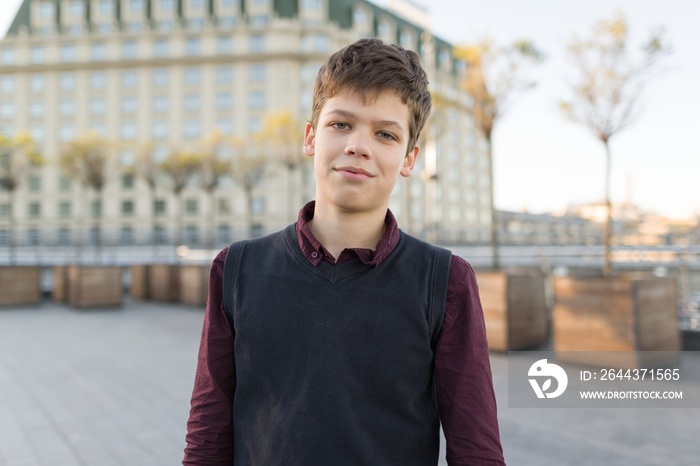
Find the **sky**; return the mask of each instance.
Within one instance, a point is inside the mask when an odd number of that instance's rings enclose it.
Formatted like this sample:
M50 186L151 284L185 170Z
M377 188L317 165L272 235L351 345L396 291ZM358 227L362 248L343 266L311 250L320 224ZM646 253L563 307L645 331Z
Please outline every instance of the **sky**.
M643 108L635 123L611 139L613 202L631 201L645 211L679 219L700 215L700 192L695 187L700 184L700 81L700 32L695 22L700 16L700 2L684 0L495 0L413 0L428 6L432 30L435 35L454 44L475 43L486 37L504 45L519 39L531 39L548 59L529 73L528 77L537 83L536 87L516 97L496 127L493 138L495 203L498 209L536 212L561 212L570 204L600 202L604 195L604 167L605 155L603 145L584 127L565 119L559 110L558 102L569 97L566 80L573 77L571 64L567 61L565 47L573 35L586 36L598 20L610 18L618 11L624 14L631 32L633 46L639 45L653 28L664 27L674 52L665 60L663 72L650 82L643 97ZM0 0L0 36L4 34L21 0ZM376 0L381 5L388 0Z

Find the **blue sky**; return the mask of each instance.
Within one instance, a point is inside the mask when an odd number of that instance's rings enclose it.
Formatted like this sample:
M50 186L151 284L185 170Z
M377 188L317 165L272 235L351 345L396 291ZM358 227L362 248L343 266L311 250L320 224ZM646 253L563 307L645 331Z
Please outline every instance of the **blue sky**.
M694 24L700 16L700 2L681 0L534 0L525 2L521 0L433 0L421 3L430 5L432 29L436 35L456 44L477 41L486 35L503 44L522 38L532 39L546 54L549 59L530 74L538 84L536 88L517 98L494 132L496 206L502 209L540 212L561 210L568 204L601 201L604 190L604 151L602 145L582 127L565 120L558 111L558 101L567 97L566 80L571 71L564 52L565 45L574 33L585 36L597 20L611 17L617 10L625 14L636 44L655 26L665 26L674 51L667 61L664 73L651 82L645 94L643 112L635 124L612 139L613 175L613 201L630 199L644 209L677 218L700 214L700 196L696 188L700 179L700 66L700 29ZM21 0L1 0L0 32L4 32Z

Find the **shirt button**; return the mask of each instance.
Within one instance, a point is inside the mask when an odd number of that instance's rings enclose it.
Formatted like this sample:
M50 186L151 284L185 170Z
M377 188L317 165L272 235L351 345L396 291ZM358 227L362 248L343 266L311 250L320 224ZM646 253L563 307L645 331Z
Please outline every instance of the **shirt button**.
M315 259L316 258L318 257L318 252L314 251L311 253L311 257Z

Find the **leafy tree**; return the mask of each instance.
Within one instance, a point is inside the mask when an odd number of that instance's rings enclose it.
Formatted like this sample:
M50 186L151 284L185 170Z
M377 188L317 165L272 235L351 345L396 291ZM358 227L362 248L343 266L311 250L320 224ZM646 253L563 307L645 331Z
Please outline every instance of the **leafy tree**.
M16 259L15 246L15 232L16 224L14 216L14 205L16 190L27 177L37 172L44 163L43 157L39 154L31 137L25 133L18 133L13 138L9 138L0 133L0 189L8 191L9 195L9 219L10 223L9 236L9 243L10 263L14 264Z
M287 199L287 214L290 220L294 220L297 207L295 199L293 180L295 172L307 159L302 152L304 123L294 118L290 112L287 110L268 113L263 118L263 129L257 136L265 151L272 157L276 158L287 170L287 188L288 192Z
M497 123L504 114L516 93L533 87L534 83L525 77L526 67L542 62L545 57L532 42L524 40L515 42L507 46L498 46L490 40L486 39L477 44L457 47L454 52L456 57L465 61L467 65L463 83L463 87L472 100L469 107L474 119L475 124L487 144L487 156L489 160L491 226L491 243L493 255L493 266L500 269L499 232L499 221L494 202L493 145L493 134Z
M108 169L111 156L108 142L95 133L86 133L67 143L59 156L60 165L66 175L77 180L85 187L94 191L96 200L96 208L93 213L95 217L95 243L98 259L100 255L102 242L101 233L103 190L109 175Z
M603 275L608 276L612 273L611 254L612 230L612 214L610 193L611 163L610 140L630 125L640 113L640 100L647 83L656 73L661 59L671 52L661 30L652 32L642 44L636 55L630 51L628 26L622 14L618 13L609 20L601 20L594 26L590 38L574 37L568 45L568 53L576 71L577 79L570 84L571 99L560 102L561 109L568 118L587 127L604 146L606 157L605 182L605 204L607 213L604 230L604 262Z

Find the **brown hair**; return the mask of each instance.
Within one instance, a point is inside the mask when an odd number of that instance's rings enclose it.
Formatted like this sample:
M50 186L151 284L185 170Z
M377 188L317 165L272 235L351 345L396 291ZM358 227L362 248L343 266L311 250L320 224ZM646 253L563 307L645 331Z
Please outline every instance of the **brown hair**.
M418 55L397 45L387 44L376 38L361 39L331 55L319 71L316 79L313 100L311 124L314 130L317 126L320 112L326 100L343 91L357 92L363 100L374 98L381 92L389 91L395 93L409 108L410 113L408 151L414 147L431 109L431 97L428 87L427 75L421 66Z

